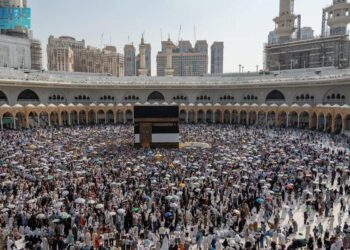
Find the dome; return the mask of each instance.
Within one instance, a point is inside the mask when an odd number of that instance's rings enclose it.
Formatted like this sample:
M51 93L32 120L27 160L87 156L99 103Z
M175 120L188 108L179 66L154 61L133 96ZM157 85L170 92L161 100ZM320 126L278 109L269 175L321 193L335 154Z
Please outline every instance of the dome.
M48 107L52 108L56 108L57 106L53 104L49 104Z
M274 103L269 106L271 107L278 107L278 105Z
M177 103L176 102L172 102L171 105L177 105Z
M222 106L218 103L215 103L214 106Z
M250 106L254 107L258 107L258 104L255 103Z
M125 105L127 106L128 107L132 106L133 105L129 103Z
M268 107L268 105L264 103L260 105L262 106L260 107Z
M321 104L317 104L316 107L323 107L323 105Z
M290 107L300 107L298 104L294 104Z
M326 105L323 106L326 107L328 108L333 106L329 105L331 104L326 104Z
M16 108L22 108L24 107L20 104L17 104L12 107Z
M67 105L69 106L67 107L75 107L75 105L71 103Z
M45 108L46 106L45 105L41 103L42 104L40 104L36 107L41 108Z
M332 106L336 108L340 107L340 105L336 104Z
M233 106L238 107L242 106L238 103L237 103Z
M96 107L96 104L94 103L92 103L88 106L92 107Z
M205 106L201 103L200 103L198 104L196 105L198 106Z
M350 106L346 104L342 105L342 108L350 108Z
M84 105L80 103L76 105L78 106L76 107L84 107Z
M102 103L101 103L97 106L100 107L106 107L106 105Z
M194 106L194 104L192 103L190 103L189 106Z
M25 106L28 108L34 108L36 107L32 104L29 104Z
M207 103L206 106L212 106L212 104L211 103Z
M124 105L122 103L118 103L117 105L118 107L122 107Z
M232 106L232 104L231 103L227 103L226 106Z
M181 102L180 106L186 106L186 104L182 103Z
M241 106L245 107L249 107L249 104L245 103Z
M10 108L10 106L6 104L4 104L0 107L3 108Z
M154 102L153 105L159 105L159 103L158 102Z
M150 105L150 102L146 101L148 102L143 103L146 105Z
M167 102L163 102L162 105L168 105L168 103Z
M106 106L110 107L114 107L114 104L110 103Z
M308 108L312 107L311 106L310 104L305 104L301 107Z
M58 107L62 107L62 108L67 106L64 104L59 104Z
M290 107L285 103L280 106L282 107Z
M135 105L141 105L141 103L140 102L136 102Z

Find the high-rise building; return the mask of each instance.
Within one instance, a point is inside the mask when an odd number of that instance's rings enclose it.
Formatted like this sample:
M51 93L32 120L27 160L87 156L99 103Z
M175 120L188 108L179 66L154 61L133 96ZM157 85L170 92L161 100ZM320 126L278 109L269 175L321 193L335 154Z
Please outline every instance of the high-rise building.
M212 46L211 47L211 74L223 74L223 66L224 48L224 43L222 42L214 42Z
M268 38L268 44L277 44L278 42L278 38L276 32L277 31L271 31L270 33L269 31Z
M162 49L157 55L157 76L163 76L167 75L165 71L167 67L167 59L170 56L166 54L170 43L173 47L171 56L172 62L172 68L174 71L174 76L202 76L208 74L208 45L206 41L197 41L194 49L189 41L180 41L178 46L176 46L170 41L162 41Z
M136 52L135 48L133 44L126 44L124 48L124 75L127 76L136 76Z
M302 27L300 32L301 34L301 40L306 40L315 38L314 37L314 30L310 27Z
M106 46L103 50L99 49L89 46L85 49L81 50L81 56L80 56L82 72L97 73L109 74L115 76L121 77L124 76L124 55L117 53L116 47L112 46Z
M58 46L52 47L48 47L47 50L47 54L48 62L47 66L49 71L57 71L74 72L74 66L73 68L74 62L74 53L70 46L65 45L63 45L59 47Z
M56 61L56 59L52 57L59 54L60 54L63 48L65 48L69 47L73 52L73 71L78 72L82 71L80 63L81 50L85 48L85 40L79 41L72 37L66 36L62 36L58 38L53 37L55 36L50 36L48 40L47 50L48 56L48 70L54 71L57 70L55 67L51 67L51 65L57 65L52 61ZM55 50L61 51L60 53L54 53ZM62 67L65 68L71 68L69 67Z

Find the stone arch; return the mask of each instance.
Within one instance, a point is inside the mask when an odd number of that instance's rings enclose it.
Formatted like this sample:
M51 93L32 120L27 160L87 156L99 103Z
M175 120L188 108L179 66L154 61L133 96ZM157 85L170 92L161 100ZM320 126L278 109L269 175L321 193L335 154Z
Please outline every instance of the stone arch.
M7 96L4 92L0 90L0 104L8 104L8 100Z
M85 110L81 110L79 113L78 117L79 119L79 125L86 125L87 123L87 115Z
M55 111L54 111L50 113L50 122L51 126L59 126L59 114Z
M316 129L317 127L317 116L316 112L312 112L310 119L310 123L309 125L310 129Z
M245 125L247 125L247 112L244 110L243 109L240 113L240 124Z
M276 102L277 103L285 102L285 97L283 93L281 91L277 90L272 90L274 91L269 92L266 97L266 103Z
M19 129L23 129L27 127L26 122L26 118L24 113L22 112L17 112L15 115L15 119L16 127L14 128Z
M93 110L89 110L87 119L87 123L88 125L92 125L96 124L96 112Z
M69 115L67 111L62 111L61 114L61 119L62 125L67 126L71 125L69 123Z
M107 124L114 124L114 112L112 110L108 110L106 113L106 120Z
M38 127L39 126L38 117L37 113L33 111L31 111L28 115L28 124L30 128Z
M234 124L239 124L239 114L237 110L233 110L232 113L232 119L231 123Z
M215 120L214 118L215 123L222 123L223 122L222 119L222 112L220 110L216 110L215 113Z
M231 119L230 115L230 111L229 110L225 110L223 116L223 121L225 124L229 124L231 122L230 119Z
M40 100L38 95L37 94L37 93L30 89L25 89L18 95L17 100L19 102L32 103L30 104L40 103Z
M44 111L40 113L39 116L39 121L40 127L45 127L49 126L49 116L48 112Z
M344 117L344 126L343 130L346 131L344 132L348 134L350 131L350 114L346 115Z
M185 123L186 121L186 111L183 109L181 109L179 113L179 120L181 123Z
M72 110L70 114L71 124L73 125L77 125L79 124L78 113L77 111L73 110L73 112Z
M13 114L9 113L11 112L7 112L3 114L1 118L2 120L2 127L6 129L14 129L14 118Z
M213 111L209 109L209 110L206 111L206 123L210 124L214 122L214 115Z
M248 125L255 125L257 121L257 118L256 111L250 111L249 114Z
M116 114L117 119L117 123L122 124L124 123L124 114L122 110L118 110Z
M189 112L188 110L188 123L195 123L195 111L194 110L190 110Z
M262 126L266 126L266 113L263 111L259 111L258 114L258 118L257 125Z
M48 98L48 103L66 103L66 98L65 94L61 91L55 91L51 93Z
M325 115L323 113L319 113L318 116L317 122L317 126L318 130L323 131L325 128Z
M197 113L197 122L200 123L204 123L205 121L205 114L203 110L199 110Z
M131 124L133 123L133 112L130 110L126 110L125 113L125 122Z
M305 129L309 128L309 120L310 122L309 113L305 111L303 113L302 111L299 115L299 128L301 128Z
M328 132L332 132L332 118L333 118L332 114L329 113L325 115L325 131Z
M97 123L100 124L105 124L106 122L105 112L103 110L99 110L97 113Z
M298 113L295 111L291 111L288 115L288 120L289 120L288 124L289 122L288 126L291 127L297 128L298 126Z
M165 101L165 98L163 94L158 91L155 91L153 92L148 96L147 101L152 102L156 102Z
M335 114L335 122L334 120L335 124L334 130L333 132L337 134L340 134L342 132L343 128L342 118L341 114L337 114L336 116Z
M267 115L267 126L276 126L276 112L274 111L269 111Z
M337 104L342 105L340 104L345 104L347 100L347 96L345 95L343 90L338 88L334 88L327 91L327 92L324 96L323 100L324 104Z
M282 111L278 113L277 123L276 126L281 126L279 127L285 128L287 125L287 113L284 111Z

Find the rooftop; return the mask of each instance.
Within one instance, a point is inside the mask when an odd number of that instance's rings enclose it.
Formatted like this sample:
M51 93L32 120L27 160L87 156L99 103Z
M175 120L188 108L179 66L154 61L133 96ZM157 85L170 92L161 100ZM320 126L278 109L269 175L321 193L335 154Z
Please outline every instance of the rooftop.
M17 81L32 83L48 83L66 85L71 84L85 86L97 85L102 86L133 86L156 85L170 85L174 86L197 85L243 85L252 84L256 85L290 83L302 83L306 81L313 82L330 81L328 80L350 78L350 69L325 68L319 69L303 69L274 72L270 72L266 74L250 73L237 73L217 75L209 75L202 77L117 77L100 74L82 73L54 72L46 72L27 70L19 70L8 68L0 68L0 81Z

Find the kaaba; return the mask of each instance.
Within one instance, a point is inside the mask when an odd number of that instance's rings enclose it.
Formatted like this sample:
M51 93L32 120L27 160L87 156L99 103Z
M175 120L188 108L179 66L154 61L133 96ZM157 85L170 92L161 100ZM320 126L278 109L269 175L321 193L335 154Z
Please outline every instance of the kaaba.
M176 105L135 105L134 108L134 141L135 147L144 148L179 148L179 107Z

